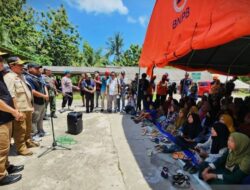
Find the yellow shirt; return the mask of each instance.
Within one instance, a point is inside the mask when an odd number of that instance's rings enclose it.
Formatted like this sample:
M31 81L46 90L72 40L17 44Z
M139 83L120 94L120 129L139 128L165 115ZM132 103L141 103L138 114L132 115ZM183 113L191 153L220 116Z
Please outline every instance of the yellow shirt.
M9 72L4 76L4 80L9 91L13 99L15 97L17 109L20 111L33 111L32 100L32 94L27 85L23 76L21 75L17 75L17 74L13 72Z

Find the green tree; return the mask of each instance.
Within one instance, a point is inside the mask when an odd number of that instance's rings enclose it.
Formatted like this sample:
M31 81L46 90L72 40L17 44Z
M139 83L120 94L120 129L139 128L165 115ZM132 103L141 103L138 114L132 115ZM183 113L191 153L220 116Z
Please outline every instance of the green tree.
M41 12L41 19L39 25L41 29L43 36L42 42L38 49L39 52L43 55L48 55L51 59L52 65L59 66L79 65L79 63L82 59L79 52L80 36L75 26L74 26L69 22L67 14L65 9L62 4L58 10L49 9L47 13Z
M124 53L121 58L120 64L122 65L120 66L137 66L139 61L142 49L141 48L139 45L134 45L132 44L129 49L127 49Z
M42 56L34 56L37 52L37 48L41 42L42 34L36 29L37 19L37 12L30 7L25 6L26 0L1 0L0 3L0 42L1 46L5 47L11 50L15 53L24 52L29 57L33 57L37 61L41 62L45 60L45 61L49 61L48 56L40 57Z
M107 57L102 55L102 49L95 50L91 47L89 43L85 41L83 44L83 62L85 66L104 66L108 64L108 59Z
M124 41L122 35L120 33L116 33L114 36L109 38L106 44L107 44L107 52L108 50L107 55L108 57L113 56L114 56L114 60L113 58L114 63L119 63L121 60L121 58L123 50L122 50L124 45Z

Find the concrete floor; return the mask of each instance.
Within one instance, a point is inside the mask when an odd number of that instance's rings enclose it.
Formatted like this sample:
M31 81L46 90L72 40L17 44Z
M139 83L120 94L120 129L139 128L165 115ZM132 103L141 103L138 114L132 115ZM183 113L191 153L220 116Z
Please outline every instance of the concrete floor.
M14 164L24 164L26 169L22 172L23 178L20 182L0 188L2 190L97 190L144 190L151 189L155 190L168 189L176 189L171 186L171 181L163 179L160 175L162 166L167 165L173 173L180 168L179 164L166 155L160 154L154 154L150 157L148 153L153 150L154 145L147 137L141 136L141 130L139 125L135 125L127 115L94 113L88 114L83 113L83 119L84 131L80 134L76 136L72 136L77 142L77 144L68 146L73 150L59 150L51 152L40 158L36 157L52 144L52 135L44 137L41 143L41 147L33 149L34 155L29 157L18 156L12 151L9 160ZM59 136L65 135L67 128L67 112L62 114L56 114L60 117L54 120L56 135ZM197 180L192 178L192 189L204 189ZM44 121L45 130L51 133L51 126L49 121ZM75 111L83 111L83 108L75 106ZM80 101L75 101L74 105L80 105Z

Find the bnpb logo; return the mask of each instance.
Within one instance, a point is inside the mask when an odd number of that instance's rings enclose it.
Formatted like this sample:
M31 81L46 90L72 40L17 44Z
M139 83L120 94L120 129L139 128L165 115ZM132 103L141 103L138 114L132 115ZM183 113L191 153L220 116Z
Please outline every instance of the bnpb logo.
M184 8L187 2L187 0L173 0L173 3L174 9L177 13L181 12Z

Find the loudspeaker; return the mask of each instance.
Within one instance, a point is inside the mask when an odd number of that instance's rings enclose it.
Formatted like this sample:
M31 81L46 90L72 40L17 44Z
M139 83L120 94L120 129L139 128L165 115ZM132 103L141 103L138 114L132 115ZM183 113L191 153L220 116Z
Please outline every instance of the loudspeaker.
M70 112L69 114L68 112L67 119L68 130L67 132L74 135L80 134L82 132L83 128L82 113L80 112Z

